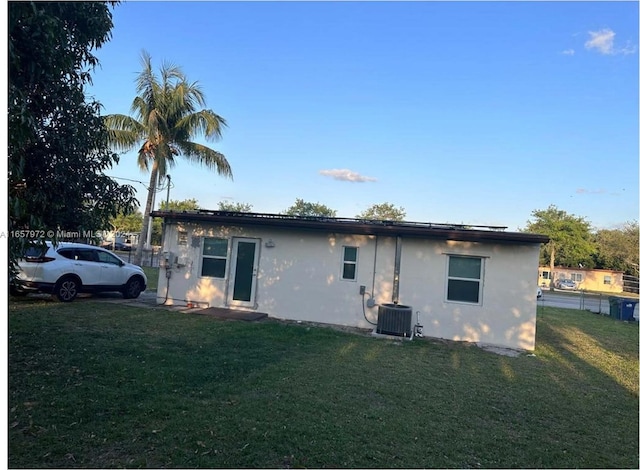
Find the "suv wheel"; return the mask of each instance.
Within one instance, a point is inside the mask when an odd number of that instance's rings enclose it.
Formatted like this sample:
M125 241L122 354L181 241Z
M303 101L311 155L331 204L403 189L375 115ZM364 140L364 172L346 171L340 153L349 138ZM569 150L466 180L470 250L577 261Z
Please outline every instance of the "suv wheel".
M131 299L138 298L143 289L143 282L141 278L137 276L133 276L127 283L124 288L122 292L123 293L123 297L127 299Z
M55 287L54 292L59 301L64 302L70 302L74 300L77 296L80 289L80 283L76 278L68 276L70 277L64 277L58 281Z

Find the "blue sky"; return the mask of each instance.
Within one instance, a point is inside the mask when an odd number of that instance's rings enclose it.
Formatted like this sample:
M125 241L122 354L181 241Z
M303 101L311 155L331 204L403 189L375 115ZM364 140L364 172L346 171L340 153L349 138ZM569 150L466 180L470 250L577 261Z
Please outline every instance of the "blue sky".
M226 156L234 172L233 182L185 161L169 171L172 179L171 199L196 198L202 208L216 209L219 200L251 203L255 212L282 212L298 198L336 208L338 217L352 217L374 203L389 202L406 209L407 220L508 226L511 231L525 226L533 211L553 205L589 220L595 228L608 228L638 217L638 3L608 2L249 2L128 2L113 8L113 39L95 53L101 62L88 92L104 105L103 114L130 113L142 49L148 50L156 67L166 60L180 66L190 80L198 80L206 95L208 106L229 121L222 140L208 144ZM135 154L128 153L109 175L147 182L149 175L137 169ZM143 185L134 183L142 205L147 197Z

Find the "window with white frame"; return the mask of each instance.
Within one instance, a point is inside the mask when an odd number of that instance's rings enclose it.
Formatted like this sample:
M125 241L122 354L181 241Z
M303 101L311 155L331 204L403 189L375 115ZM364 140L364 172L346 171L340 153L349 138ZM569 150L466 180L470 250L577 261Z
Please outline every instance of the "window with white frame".
M204 237L203 248L201 275L203 277L224 278L226 271L228 244L228 240L223 238Z
M571 280L575 282L582 282L583 277L582 274L583 273L571 273Z
M478 257L449 255L448 260L447 287L447 301L464 302L478 304L481 302L483 281L482 280L483 258Z
M549 280L551 278L550 275L550 271L546 271L546 269L544 272L543 270L541 275L543 280Z
M341 279L346 280L356 280L357 267L358 249L357 247L347 246L343 246L342 275Z
M612 277L609 275L605 275L604 278L604 284L607 285L611 285L612 281Z

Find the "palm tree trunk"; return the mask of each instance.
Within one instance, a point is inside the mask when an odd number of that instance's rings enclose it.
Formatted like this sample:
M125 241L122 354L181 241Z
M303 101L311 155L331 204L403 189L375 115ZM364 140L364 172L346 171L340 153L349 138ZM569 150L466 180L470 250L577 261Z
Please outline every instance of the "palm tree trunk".
M154 162L154 164L152 168L146 205L143 219L142 230L138 242L134 258L134 264L141 265L142 259L143 248L146 241L149 228L150 212L151 214L158 176L158 169Z

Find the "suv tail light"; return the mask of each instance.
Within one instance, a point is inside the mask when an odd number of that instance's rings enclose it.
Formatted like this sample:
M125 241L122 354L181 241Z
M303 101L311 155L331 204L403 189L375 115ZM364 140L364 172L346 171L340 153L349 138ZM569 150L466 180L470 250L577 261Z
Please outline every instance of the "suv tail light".
M56 259L54 258L44 256L42 257L26 257L25 260L29 262L38 263L44 263L48 262L53 261Z
M22 258L26 261L32 263L45 263L56 260L56 258L46 256L50 249L46 246L35 245L37 246L31 246L27 248Z

